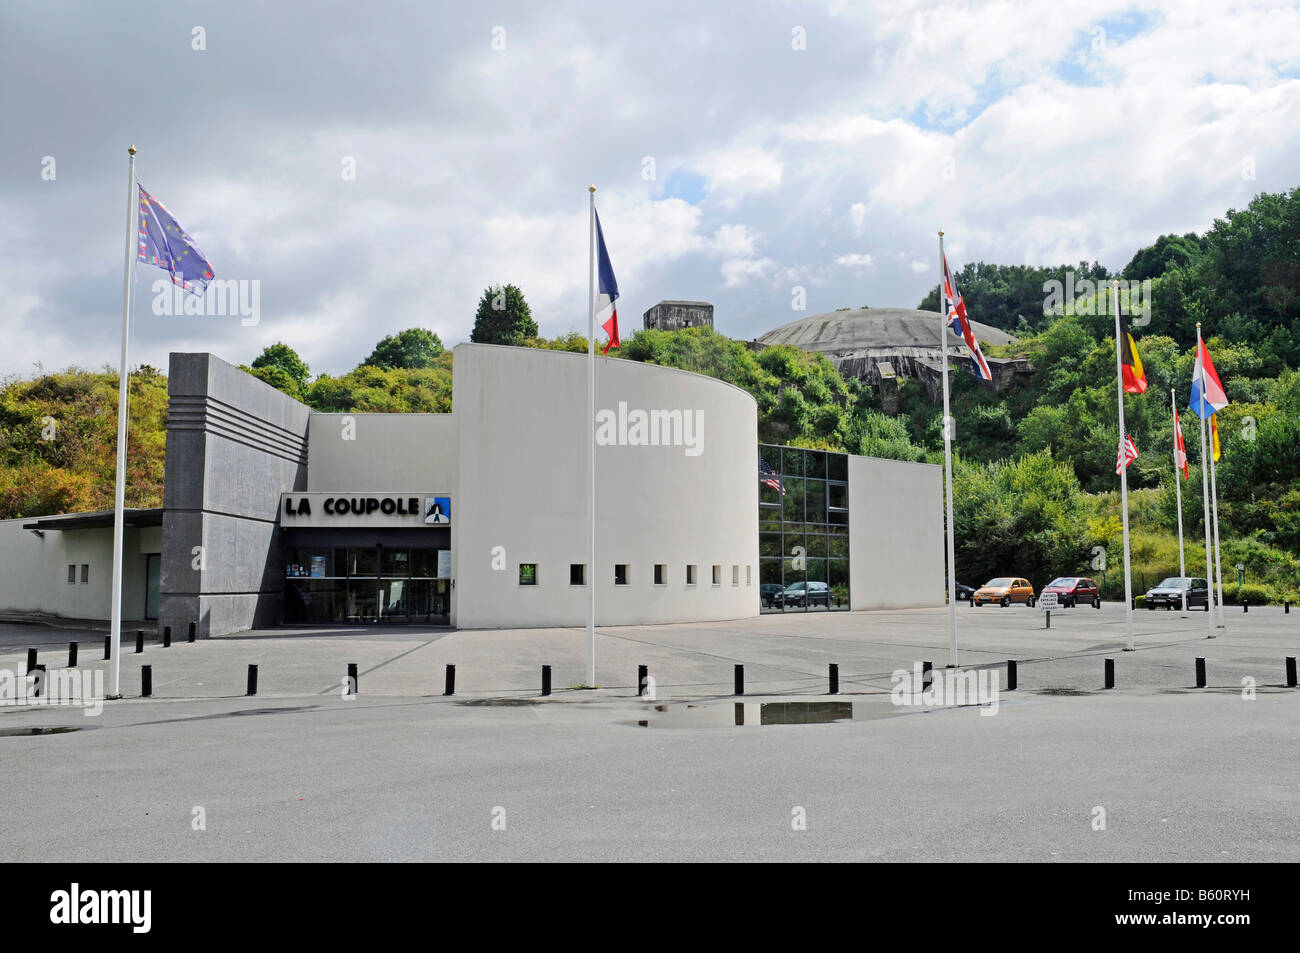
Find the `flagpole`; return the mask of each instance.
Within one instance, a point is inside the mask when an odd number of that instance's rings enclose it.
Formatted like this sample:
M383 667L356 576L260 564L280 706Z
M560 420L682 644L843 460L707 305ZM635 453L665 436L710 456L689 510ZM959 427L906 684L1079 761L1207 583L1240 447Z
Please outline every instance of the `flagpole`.
M1178 531L1180 562L1180 586L1182 590L1181 600L1182 604L1181 611L1185 615L1187 611L1187 587L1183 584L1186 577L1183 528L1181 501L1181 488L1179 477L1181 471L1178 458L1178 442L1180 427L1178 422L1175 389L1171 387L1171 406L1175 421L1174 446L1175 482L1177 506Z
M594 194L597 188L593 185L589 187L589 269L588 397L586 423L588 470L588 549L587 586L588 593L587 632L587 670L586 683L589 688L596 688L594 624L596 604L595 589L598 576L596 571L595 440L595 370L594 349L595 327L595 288L594 281L595 259L595 221Z
M1213 440L1211 440L1211 449L1209 463L1211 487L1211 509L1213 528L1213 540L1215 560L1215 571L1218 593L1217 628L1226 628L1224 614L1223 591L1221 569L1221 552L1218 523L1217 500L1216 467L1213 450Z
M1207 595L1207 616L1208 638L1215 639L1215 625L1214 621L1215 609L1213 605L1214 591L1210 583L1212 567L1210 535L1211 531L1207 461L1206 419L1203 414L1206 408L1205 393L1205 382L1202 380L1200 389L1201 411L1198 415L1200 424L1203 502L1204 516ZM1201 324L1197 321L1197 359L1199 363L1201 351Z
M956 610L955 545L952 462L951 451L952 420L950 413L949 368L948 368L945 284L946 278L943 242L944 233L941 229L938 233L941 262L939 292L940 325L939 329L940 357L942 368L944 411L943 426L945 461L947 538L946 543L948 578L948 596L950 651L949 667L956 668L958 664Z
M1118 281L1112 285L1116 354L1119 438L1119 453L1121 484L1121 498L1125 595L1125 607L1127 638L1126 650L1133 651L1133 601L1131 583L1130 541L1127 502L1127 467L1129 463L1125 451L1126 430L1124 408L1122 362L1122 343L1120 321Z
M136 150L132 144L129 148L128 205L126 247L124 266L123 309L119 372L119 388L112 565L112 579L110 595L110 636L111 646L109 699L121 699L120 682L122 587L124 536L124 499L125 493L129 380L128 363L129 322L131 311L132 274L136 237L134 228L137 205L134 165Z

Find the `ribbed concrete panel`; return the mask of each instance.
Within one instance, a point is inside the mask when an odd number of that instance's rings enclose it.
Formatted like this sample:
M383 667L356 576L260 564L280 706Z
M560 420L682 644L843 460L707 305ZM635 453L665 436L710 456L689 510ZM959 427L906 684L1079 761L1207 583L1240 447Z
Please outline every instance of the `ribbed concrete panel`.
M219 635L279 621L282 584L279 532L275 522L281 492L306 489L309 408L211 354L174 354L170 359L166 481L164 491L163 553L160 586L160 625L170 625L178 636L197 620L201 636Z

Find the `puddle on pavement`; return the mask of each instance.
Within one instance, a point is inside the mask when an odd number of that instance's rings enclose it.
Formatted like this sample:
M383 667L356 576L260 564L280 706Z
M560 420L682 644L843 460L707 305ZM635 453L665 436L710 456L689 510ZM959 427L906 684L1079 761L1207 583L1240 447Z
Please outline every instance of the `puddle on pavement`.
M1050 687L1037 690L1033 693L1040 695L1057 696L1087 696L1095 693L1091 691L1065 687Z
M28 726L12 728L0 728L0 737L21 736L39 736L68 733L83 730L83 727L94 727L92 726Z
M637 721L637 726L660 728L693 728L743 726L831 724L838 722L889 717L894 712L879 705L866 706L850 702L769 702L765 703L734 703L659 705L654 706L655 716Z
M537 705L542 703L534 699L520 698L479 698L456 701L456 705L470 707L516 707Z

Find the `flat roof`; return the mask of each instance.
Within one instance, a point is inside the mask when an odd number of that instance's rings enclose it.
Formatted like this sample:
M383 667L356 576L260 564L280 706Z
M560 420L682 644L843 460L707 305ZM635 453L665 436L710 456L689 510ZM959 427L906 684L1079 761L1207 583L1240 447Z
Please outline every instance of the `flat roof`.
M23 529L59 530L73 530L112 527L114 523L114 510L55 515L39 518L31 522L23 524ZM163 508L126 508L124 512L124 525L136 527L158 526L162 524Z

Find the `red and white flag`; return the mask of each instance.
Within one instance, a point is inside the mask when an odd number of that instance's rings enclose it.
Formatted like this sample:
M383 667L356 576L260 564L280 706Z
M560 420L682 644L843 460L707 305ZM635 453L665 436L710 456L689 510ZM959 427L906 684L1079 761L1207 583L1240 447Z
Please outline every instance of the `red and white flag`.
M1190 471L1179 416L1175 410L1173 415L1174 421L1174 454L1176 469L1182 471L1185 481L1189 479Z
M1116 473L1119 474L1126 468L1128 464L1138 458L1139 453L1129 434L1126 432L1119 444L1116 467Z

